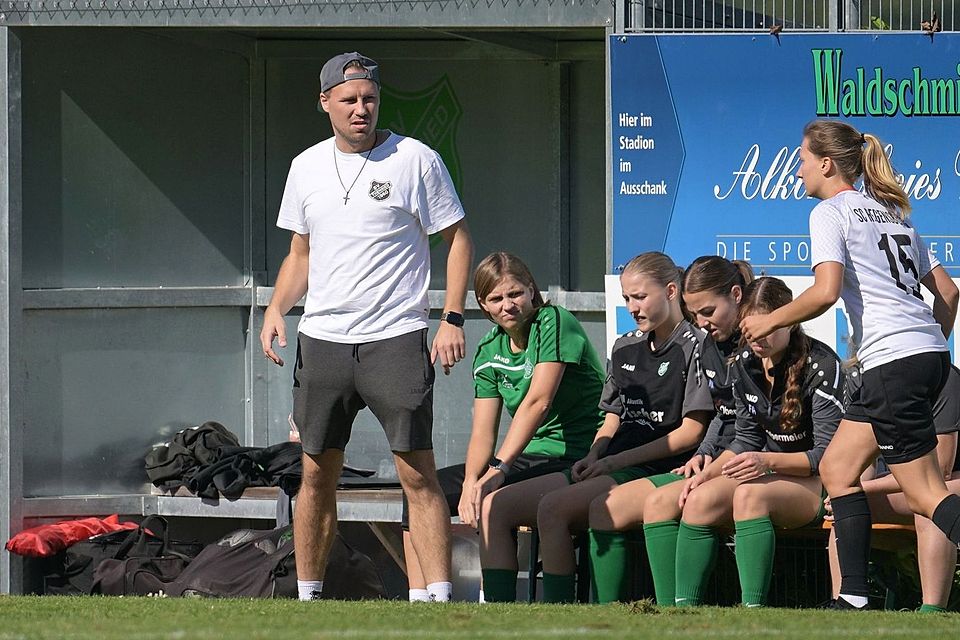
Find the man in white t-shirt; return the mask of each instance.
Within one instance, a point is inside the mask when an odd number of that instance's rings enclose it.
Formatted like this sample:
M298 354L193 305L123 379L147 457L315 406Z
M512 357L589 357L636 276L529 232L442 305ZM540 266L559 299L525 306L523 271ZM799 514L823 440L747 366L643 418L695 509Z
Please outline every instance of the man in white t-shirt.
M319 108L328 113L335 136L306 149L291 162L277 225L292 232L290 252L282 263L260 335L264 355L282 367L283 360L273 351L273 338L286 347L284 315L306 294L299 331L294 379L294 417L303 445L303 479L296 506L294 528L300 600L318 599L322 594L323 574L336 526L336 488L353 420L360 410L368 406L384 427L409 506L411 538L428 586L423 599L450 600L450 548L447 506L436 477L431 435L434 364L438 359L446 372L466 354L462 315L473 250L462 206L439 154L419 141L376 128L380 96L378 64L357 52L335 56L321 68ZM429 234L439 233L448 245L445 309L432 346L427 342L428 290L430 275Z

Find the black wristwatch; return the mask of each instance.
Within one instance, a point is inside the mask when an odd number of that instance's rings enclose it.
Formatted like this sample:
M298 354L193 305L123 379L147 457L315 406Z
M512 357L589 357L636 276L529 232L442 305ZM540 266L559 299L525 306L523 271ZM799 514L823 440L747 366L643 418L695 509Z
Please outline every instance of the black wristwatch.
M510 468L510 466L495 456L490 458L488 465L491 468L502 472L506 475Z
M453 311L446 311L441 315L440 320L448 323L457 327L464 327L464 319L463 315L457 312Z

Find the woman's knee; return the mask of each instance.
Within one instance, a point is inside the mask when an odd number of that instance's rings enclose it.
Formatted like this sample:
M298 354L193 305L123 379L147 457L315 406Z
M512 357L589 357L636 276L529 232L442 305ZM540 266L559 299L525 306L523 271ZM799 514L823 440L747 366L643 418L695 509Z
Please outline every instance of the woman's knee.
M511 485L492 492L485 496L481 505L481 513L485 516L489 517L492 521L512 527L520 525L534 526L536 504L531 502L529 493L515 485Z
M761 484L746 483L738 486L734 492L733 501L733 512L735 520L740 520L756 518L770 514L770 492L767 485Z
M719 519L720 512L729 507L730 496L726 495L719 495L705 486L689 493L685 502L682 513L682 519L689 524L706 525L715 524ZM723 504L726 500L727 505Z
M679 519L681 512L678 502L678 496L672 491L660 489L653 492L646 498L643 509L643 521L647 523Z
M570 517L570 502L562 489L546 494L541 500L537 509L537 525L542 535L562 526L565 532L568 528Z
M818 469L824 487L830 496L840 496L848 494L859 485L859 481L862 470L857 468L835 450L833 452L828 448L820 462Z
M588 520L590 528L605 530L610 530L612 526L613 514L616 510L617 501L614 494L603 494L591 500L588 510Z

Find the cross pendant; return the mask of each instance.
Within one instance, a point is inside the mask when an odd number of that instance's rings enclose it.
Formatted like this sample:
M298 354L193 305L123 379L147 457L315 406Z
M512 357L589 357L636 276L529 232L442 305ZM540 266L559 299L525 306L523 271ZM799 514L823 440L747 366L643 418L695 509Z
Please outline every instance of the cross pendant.
M344 199L343 197L344 205L346 205L349 198L349 194L345 194Z

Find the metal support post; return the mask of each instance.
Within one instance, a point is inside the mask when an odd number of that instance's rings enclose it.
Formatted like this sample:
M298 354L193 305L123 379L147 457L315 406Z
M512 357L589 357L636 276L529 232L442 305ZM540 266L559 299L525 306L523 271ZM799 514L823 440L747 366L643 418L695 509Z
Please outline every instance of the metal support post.
M5 117L0 116L0 539L6 540L22 528L23 483L22 464L23 447L22 392L22 365L20 352L22 311L21 254L20 226L22 213L21 178L21 47L16 32L8 27L0 28L0 111ZM19 593L22 587L22 565L18 558L4 552L0 557L0 593Z

